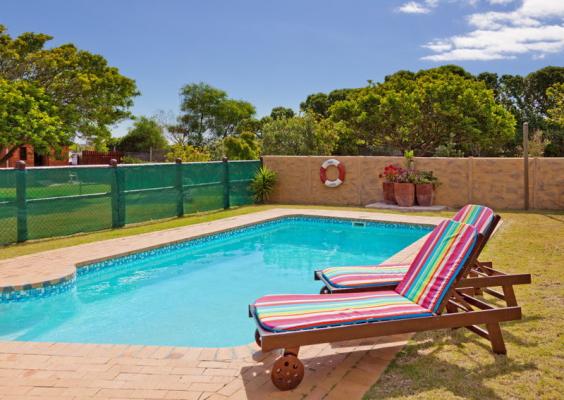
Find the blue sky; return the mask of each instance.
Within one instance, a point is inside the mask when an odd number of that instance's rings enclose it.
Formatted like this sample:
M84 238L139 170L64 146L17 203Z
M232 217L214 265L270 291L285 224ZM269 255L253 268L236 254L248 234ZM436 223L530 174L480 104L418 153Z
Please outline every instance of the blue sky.
M177 112L179 103L178 90L187 83L204 81L227 91L230 96L252 102L257 108L258 116L267 115L274 106L283 105L298 109L299 103L309 94L338 88L363 86L367 80L381 81L386 75L401 69L417 70L449 63L459 64L473 73L491 71L500 73L525 74L548 65L564 65L564 0L348 0L255 1L123 0L2 0L0 20L14 37L24 31L44 32L54 36L53 46L71 41L83 49L103 55L124 74L136 80L142 94L135 101L133 112L137 115L152 115L159 110ZM124 123L114 129L117 135L122 135L128 125Z

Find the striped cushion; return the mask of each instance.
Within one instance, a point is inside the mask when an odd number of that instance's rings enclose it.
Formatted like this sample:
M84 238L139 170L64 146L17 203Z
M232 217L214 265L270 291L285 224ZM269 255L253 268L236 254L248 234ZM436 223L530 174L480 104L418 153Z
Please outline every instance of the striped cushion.
M433 315L430 311L412 302L394 291L323 295L268 295L257 300L254 304L256 308L255 314L258 322L264 329L273 332L290 331L379 321L386 320L412 318Z
M400 264L393 264L382 264L374 266L354 266L330 267L323 270L322 273L326 281L330 283L332 287L341 288L347 288L390 285L399 283L403 278L409 267L409 264L402 263Z
M433 230L416 256L404 278L395 289L399 294L420 305L434 312L438 312L438 308L443 298L453 284L454 279L461 270L465 262L475 245L478 233L474 227L451 220L447 220L442 222Z
M493 220L494 216L493 210L487 207L479 205L468 204L461 209L452 219L455 221L463 223L474 226L480 234L484 234L491 224Z

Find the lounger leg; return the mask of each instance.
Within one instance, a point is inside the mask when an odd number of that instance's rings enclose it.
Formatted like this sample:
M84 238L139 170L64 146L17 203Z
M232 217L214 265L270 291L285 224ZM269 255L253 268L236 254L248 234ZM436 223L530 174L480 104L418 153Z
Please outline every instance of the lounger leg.
M486 326L491 344L493 352L497 354L505 354L507 353L504 341L500 327L499 323L493 323L491 324L487 324Z
M514 291L513 286L502 286L504 296L507 306L512 307L514 307L518 305Z
M472 295L476 296L483 295L483 292L481 288L474 288L473 291ZM477 277L480 276L476 273L472 271L470 271L468 275L470 277ZM481 263L477 262L477 266L481 265L479 264Z
M280 390L285 391L294 389L300 384L303 379L305 370L302 362L298 359L299 347L297 348L288 348L284 350L284 355L277 359L272 366L271 377L272 383Z

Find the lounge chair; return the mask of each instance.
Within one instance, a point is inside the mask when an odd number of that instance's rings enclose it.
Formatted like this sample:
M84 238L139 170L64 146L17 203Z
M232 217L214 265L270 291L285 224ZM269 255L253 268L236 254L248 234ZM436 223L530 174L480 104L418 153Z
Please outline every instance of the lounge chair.
M324 285L321 290L321 294L357 291L372 291L375 287L392 289L402 280L410 265L409 263L385 263L375 266L353 266L331 267L314 272L314 279L322 281ZM459 287L468 288L469 293L472 289L475 294L488 293L493 296L506 301L506 305L517 306L513 285L520 284L527 284L531 282L530 274L509 274L493 269L491 262L482 262L478 260L466 277L459 282ZM485 238L483 245L477 250L479 255L495 230L501 218L489 208L481 205L466 205L453 217L454 221L461 222L472 226L477 229L478 233L483 234ZM502 292L491 289L492 286L502 286Z
M257 324L256 339L264 352L280 348L285 352L274 363L271 374L272 383L282 391L296 388L304 377L304 366L298 358L299 347L306 345L430 330L465 327L489 340L495 353L505 354L506 350L500 328L499 322L521 319L521 307L496 308L457 289L457 285L475 263L480 249L485 239L474 227L451 220L447 220L440 223L429 236L400 283L392 290L378 290L370 292L306 295L272 295L261 297L249 306L249 316L255 319ZM485 324L486 328L480 328L479 324Z

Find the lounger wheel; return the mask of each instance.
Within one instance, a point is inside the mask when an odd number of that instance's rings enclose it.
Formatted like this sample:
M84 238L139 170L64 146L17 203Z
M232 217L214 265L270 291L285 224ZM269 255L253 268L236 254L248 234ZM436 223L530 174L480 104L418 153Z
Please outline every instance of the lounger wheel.
M304 375L304 365L297 357L297 356L291 353L285 353L284 355L276 360L273 365L271 375L271 379L273 383L279 390L284 391L291 390L297 387L303 379Z
M323 286L320 291L319 293L322 294L330 294L330 292L327 286Z
M261 339L258 329L255 330L255 336L254 334L256 344L260 347L262 347L261 344Z

